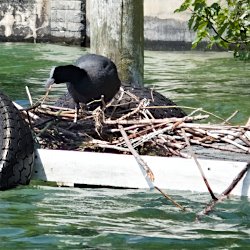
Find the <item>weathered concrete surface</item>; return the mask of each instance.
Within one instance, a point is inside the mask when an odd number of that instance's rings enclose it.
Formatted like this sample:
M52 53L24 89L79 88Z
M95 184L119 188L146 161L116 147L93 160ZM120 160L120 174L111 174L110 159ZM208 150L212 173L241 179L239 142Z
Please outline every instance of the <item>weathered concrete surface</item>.
M51 0L51 10L50 14L51 16L50 20L51 30L51 39L55 41L62 41L75 44L79 44L84 45L85 41L85 12L86 14L85 7L85 0Z
M192 40L194 39L194 33L189 30L187 22L190 16L189 12L181 13L174 13L175 9L179 7L183 1L181 0L173 0L169 1L161 0L144 0L144 30L145 48L155 50L165 50L178 49L176 50L190 49Z
M1 0L0 5L0 41L39 41L64 42L74 44L80 44L84 43L85 35L85 0L24 0Z
M63 42L71 44L77 44L86 45L90 39L89 24L91 19L97 18L90 15L88 9L93 0L4 0L0 0L0 41L22 41L31 40L57 42ZM195 34L189 31L187 24L190 14L188 13L174 13L174 10L180 6L183 0L144 0L144 30L145 48L155 50L168 50L175 49L179 50L186 49L190 49L192 40ZM108 17L111 23L117 9L114 8L112 13ZM110 32L111 36L113 28L111 26ZM141 1L134 0L138 3ZM98 20L93 21L98 23Z
M145 49L158 50L185 50L191 48L191 43L194 38L194 33L189 30L188 25L188 21L191 14L187 12L183 13L174 13L174 10L180 6L183 1L181 0L143 0L144 8L144 45ZM90 38L89 28L91 20L91 14L90 16L89 6L92 0L86 0L87 2L86 21L87 19L86 32L86 38L87 42Z
M12 41L24 39L33 39L35 42L38 37L46 37L49 33L49 15L48 15L50 7L49 5L49 1L45 0L20 0L22 1L14 0L10 1L2 0L0 4L1 7L0 12L0 40L8 41Z
M143 60L144 56L143 31L143 0L137 0L136 2L133 0L89 0L90 22L91 52L106 56L112 59L115 63L117 65L119 76L122 82L135 86L141 86L143 83Z

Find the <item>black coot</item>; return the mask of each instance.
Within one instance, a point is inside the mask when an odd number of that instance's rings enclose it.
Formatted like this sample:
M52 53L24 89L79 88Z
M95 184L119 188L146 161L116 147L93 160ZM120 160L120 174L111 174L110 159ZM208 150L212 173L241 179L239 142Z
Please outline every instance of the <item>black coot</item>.
M76 104L82 103L86 104L90 102L95 100L99 100L99 104L101 104L101 96L103 96L105 102L109 102L115 95L118 91L121 85L118 75L116 66L111 60L103 56L98 55L94 54L88 54L81 57L76 61L75 65L68 65L55 67L51 69L50 77L47 81L46 88L55 83L67 83L67 87L69 92L73 99Z

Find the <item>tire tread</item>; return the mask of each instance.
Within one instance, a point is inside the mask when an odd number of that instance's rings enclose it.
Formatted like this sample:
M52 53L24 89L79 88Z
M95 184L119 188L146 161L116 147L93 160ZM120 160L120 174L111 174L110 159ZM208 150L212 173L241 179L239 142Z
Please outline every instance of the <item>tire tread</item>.
M20 113L7 96L0 92L0 190L4 190L15 187L18 185L24 185L29 184L31 177L34 161L34 144L32 136L31 131L27 123L21 117Z

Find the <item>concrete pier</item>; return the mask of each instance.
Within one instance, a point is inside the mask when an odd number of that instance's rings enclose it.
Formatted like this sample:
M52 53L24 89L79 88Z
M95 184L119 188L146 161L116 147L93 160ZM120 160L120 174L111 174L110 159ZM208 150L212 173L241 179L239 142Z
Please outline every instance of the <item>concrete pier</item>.
M89 6L92 0L11 0L0 0L0 41L17 41L58 42L70 44L78 44L84 46L89 45L90 36L89 27L92 18L89 13ZM195 35L189 31L187 24L189 17L189 13L174 13L174 10L180 6L183 0L144 0L144 31L145 49L158 50L183 50L191 48L191 42ZM109 17L112 19L114 13Z

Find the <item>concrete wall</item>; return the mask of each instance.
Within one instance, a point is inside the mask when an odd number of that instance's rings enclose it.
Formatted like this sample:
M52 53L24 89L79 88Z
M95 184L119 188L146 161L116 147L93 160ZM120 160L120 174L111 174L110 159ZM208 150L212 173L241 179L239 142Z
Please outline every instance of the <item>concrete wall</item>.
M1 0L0 5L0 41L41 41L64 42L72 44L77 44L84 43L85 33L85 0L10 0Z
M85 33L86 28L85 21L86 7L85 0L50 0L51 2L50 22L51 38L54 41L63 41L69 43L74 43L84 45L85 41Z
M194 33L190 31L187 24L191 13L174 13L174 10L178 8L182 4L183 0L144 0L144 27L145 49L158 50L185 50L191 48L191 43L194 37ZM86 29L86 38L88 42L89 38L89 25L91 25L89 22L90 18L89 17L90 13L88 8L90 0L86 0L86 18L87 22Z
M85 45L89 38L88 2L92 0L0 0L0 41L39 41L62 42L73 44L78 44ZM189 13L174 13L174 10L180 6L183 0L144 0L144 26L145 48L154 50L177 49L190 49L191 43L194 37L194 33L190 32L187 26L187 21L189 18Z
M189 30L187 23L191 14L187 12L183 13L174 13L175 9L179 7L184 0L144 0L144 28L145 48L157 50L162 50L169 49L167 50L176 49L181 50L186 49L190 49L192 40L194 39L194 33Z
M1 0L0 5L0 39L3 41L14 41L22 39L31 39L35 40L39 37L47 36L49 32L49 15L48 15L50 8L49 1L45 0L14 0L10 1L6 0Z

